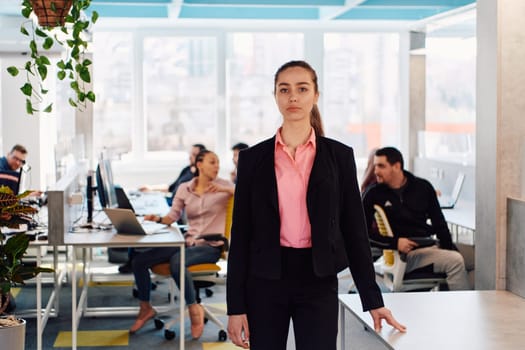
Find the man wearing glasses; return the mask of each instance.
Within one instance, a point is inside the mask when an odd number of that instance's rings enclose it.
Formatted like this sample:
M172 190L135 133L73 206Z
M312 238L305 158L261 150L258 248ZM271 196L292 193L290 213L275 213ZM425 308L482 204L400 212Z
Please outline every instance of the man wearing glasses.
M18 171L26 162L27 150L23 145L16 144L6 156L0 158L0 171Z

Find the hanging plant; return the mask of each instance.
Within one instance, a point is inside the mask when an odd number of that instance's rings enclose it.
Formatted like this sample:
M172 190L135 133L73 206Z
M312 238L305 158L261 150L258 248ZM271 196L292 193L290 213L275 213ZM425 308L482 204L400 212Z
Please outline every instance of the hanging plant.
M23 67L8 66L7 71L13 76L17 76L22 72L26 74L26 81L20 89L26 97L25 105L28 115L41 110L34 107L44 101L44 97L48 92L43 83L47 78L51 60L46 54L52 48L56 45L65 48L65 58L61 59L56 63L58 80L68 80L74 96L68 99L70 105L75 108L84 109L89 101L95 102L95 93L88 88L91 81L90 67L93 62L85 56L89 44L85 38L88 29L98 20L98 13L94 10L89 18L84 14L91 4L91 0L22 0L22 15L29 20L21 25L20 32L29 38L30 58ZM52 103L40 111L47 113L52 111ZM38 25L30 17L33 12L38 17Z

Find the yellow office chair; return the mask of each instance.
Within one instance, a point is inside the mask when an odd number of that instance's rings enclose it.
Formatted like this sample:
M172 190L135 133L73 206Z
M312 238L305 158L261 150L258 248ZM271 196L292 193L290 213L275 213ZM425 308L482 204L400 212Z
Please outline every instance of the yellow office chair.
M398 251L396 250L385 249L382 256L373 264L377 275L382 276L384 285L392 292L398 292L416 290L439 290L439 286L446 283L446 274L442 273L435 273L425 267L415 270L409 273L405 273L407 263L402 260ZM374 205L375 212L374 215L379 231L382 236L386 236L393 237L393 232L390 226L386 215L383 209L378 205Z
M210 296L214 293L208 288L216 284L225 284L225 278L218 275L222 268L218 263L208 263L193 265L188 267L188 271L191 273L196 293L197 302L201 304L205 312L205 321L210 320L219 327L218 338L219 341L226 341L227 337L225 326L217 317L213 312L218 312L223 313L224 311L205 304L201 303L200 292L202 288L206 288L206 295ZM153 273L169 279L170 303L172 301L177 289L176 285L171 275L169 263L168 262L155 265L150 269ZM226 212L225 230L224 235L229 242L231 230L233 209L233 195L227 203ZM170 329L176 321L165 323L157 317L155 320L155 326L158 330L164 327L164 332L165 338L169 340L175 338L176 333ZM222 254L219 260L227 261L227 250L223 249Z

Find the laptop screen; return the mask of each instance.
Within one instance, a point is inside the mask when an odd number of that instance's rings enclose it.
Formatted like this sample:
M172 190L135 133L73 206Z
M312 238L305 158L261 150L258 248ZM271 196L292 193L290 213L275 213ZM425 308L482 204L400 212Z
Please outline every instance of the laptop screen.
M451 195L452 200L455 202L456 202L459 197L462 187L465 178L465 174L461 173L459 173L457 178L453 189Z

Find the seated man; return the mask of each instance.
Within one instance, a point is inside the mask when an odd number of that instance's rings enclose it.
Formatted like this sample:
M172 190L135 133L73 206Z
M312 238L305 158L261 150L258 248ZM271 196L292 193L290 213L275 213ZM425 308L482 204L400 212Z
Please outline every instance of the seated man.
M24 146L18 144L13 146L10 152L5 156L0 158L0 171L19 171L26 162L27 150Z
M363 202L369 233L372 240L385 249L396 249L402 254L406 254L406 272L409 272L432 264L434 273L446 273L449 290L465 290L470 289L463 258L453 243L433 186L426 180L415 176L404 169L403 157L398 149L391 147L385 147L376 151L374 158L374 171L377 178L377 184L372 186L364 193ZM383 208L388 218L394 237L387 237L381 236L374 224L374 207L375 203ZM417 243L408 237L429 237L435 234L439 240L439 246L419 248Z

